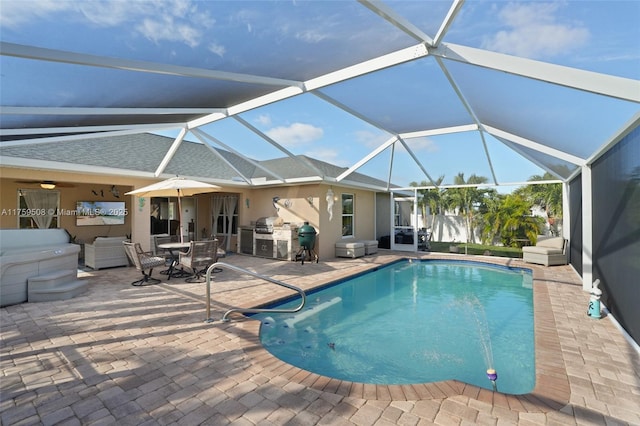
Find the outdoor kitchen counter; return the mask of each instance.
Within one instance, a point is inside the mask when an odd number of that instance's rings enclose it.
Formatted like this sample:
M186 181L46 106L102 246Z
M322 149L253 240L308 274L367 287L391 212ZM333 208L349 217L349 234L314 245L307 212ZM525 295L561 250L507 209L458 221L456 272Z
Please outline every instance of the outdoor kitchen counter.
M296 260L295 256L299 248L297 231L299 227L290 225L281 227L274 227L270 233L258 232L252 227L239 227L239 238L238 245L239 249L239 253L261 257L285 260Z

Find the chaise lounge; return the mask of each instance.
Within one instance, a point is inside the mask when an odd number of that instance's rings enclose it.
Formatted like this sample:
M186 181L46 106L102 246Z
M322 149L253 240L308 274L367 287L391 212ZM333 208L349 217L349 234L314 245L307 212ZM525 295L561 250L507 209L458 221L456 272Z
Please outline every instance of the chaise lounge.
M525 246L522 248L523 256L523 260L528 263L542 264L546 266L561 265L567 264L567 258L566 251L568 243L563 237L553 237L547 238L541 237L535 246Z

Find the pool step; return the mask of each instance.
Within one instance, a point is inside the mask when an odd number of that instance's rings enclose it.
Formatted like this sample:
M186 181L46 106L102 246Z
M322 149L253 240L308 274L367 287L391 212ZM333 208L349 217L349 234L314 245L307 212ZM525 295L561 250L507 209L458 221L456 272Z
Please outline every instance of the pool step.
M41 302L71 299L84 291L87 285L87 281L77 280L77 269L70 269L51 272L43 275L32 277L28 279L28 302Z

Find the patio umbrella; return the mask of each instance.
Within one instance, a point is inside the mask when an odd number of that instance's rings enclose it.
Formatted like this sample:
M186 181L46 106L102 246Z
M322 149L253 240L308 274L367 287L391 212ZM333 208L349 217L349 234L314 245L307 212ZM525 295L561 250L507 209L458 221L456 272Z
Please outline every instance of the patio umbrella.
M135 195L141 197L149 196L158 197L177 197L178 201L178 211L180 234L180 241L183 242L183 230L181 212L181 197L186 196L191 196L196 194L219 191L222 187L194 180L176 176L176 177L159 182L128 192L124 195Z

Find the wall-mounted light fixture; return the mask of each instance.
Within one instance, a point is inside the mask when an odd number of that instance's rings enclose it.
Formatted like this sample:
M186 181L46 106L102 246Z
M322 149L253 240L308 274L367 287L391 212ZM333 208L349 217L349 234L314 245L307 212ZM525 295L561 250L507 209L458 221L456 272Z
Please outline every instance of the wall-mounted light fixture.
M50 181L44 181L40 183L41 188L43 189L50 190L55 189L56 185L54 182Z

